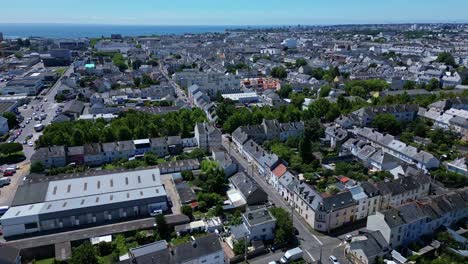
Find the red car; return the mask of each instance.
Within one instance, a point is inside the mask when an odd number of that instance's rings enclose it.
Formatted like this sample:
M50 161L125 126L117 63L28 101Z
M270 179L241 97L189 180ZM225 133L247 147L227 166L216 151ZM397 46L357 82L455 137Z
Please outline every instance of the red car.
M14 174L15 173L11 171L7 171L3 173L3 176L13 176Z

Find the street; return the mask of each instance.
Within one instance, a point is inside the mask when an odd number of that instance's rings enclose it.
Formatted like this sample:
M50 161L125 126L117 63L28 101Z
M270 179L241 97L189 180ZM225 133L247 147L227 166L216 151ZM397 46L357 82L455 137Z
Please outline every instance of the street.
M304 258L310 261L315 262L320 260L320 256L322 256L322 262L327 260L329 256L333 255L337 257L341 263L349 263L344 256L344 244L340 239L322 234L312 230L304 220L298 215L294 214L293 223L295 227L299 232L298 238L300 242L300 246L304 251ZM249 164L238 152L233 143L229 143L223 136L223 145L226 150L230 150L230 155L236 160L239 165L239 171L243 171L253 178L269 195L269 200L277 206L283 208L289 212L292 212L291 208L274 188L268 184L264 178L255 173L252 174L252 170L248 170ZM228 144L231 144L230 148Z
M36 115L47 114L46 119L39 122L46 126L51 123L53 119L55 114L55 110L58 108L59 104L55 102L55 96L58 88L61 84L61 79L65 76L69 76L73 71L73 66L70 66L64 74L57 80L53 86L49 88L45 95L40 100L32 99L25 110L22 105L18 109L19 113L25 118L21 124L24 124L25 126L22 130L22 132L19 136L15 141L16 142L21 143L26 140L27 136L31 134L34 136L26 142L33 142L37 140L43 132L36 132L33 127L40 121L35 121L34 118L33 113L36 113ZM29 160L34 152L34 147L29 146L27 145L23 145L24 149L24 153L26 157L26 160ZM29 118L33 118L29 122L27 125L26 122Z

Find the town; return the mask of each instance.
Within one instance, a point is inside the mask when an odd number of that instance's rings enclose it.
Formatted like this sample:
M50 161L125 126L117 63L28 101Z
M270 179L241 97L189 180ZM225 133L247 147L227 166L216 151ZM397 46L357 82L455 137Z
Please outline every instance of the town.
M197 33L132 36L113 34L95 38L7 37L0 33L0 220L1 230L0 263L165 263L325 263L340 264L467 263L468 244L468 24L438 24L398 24L276 27L229 29L222 33Z

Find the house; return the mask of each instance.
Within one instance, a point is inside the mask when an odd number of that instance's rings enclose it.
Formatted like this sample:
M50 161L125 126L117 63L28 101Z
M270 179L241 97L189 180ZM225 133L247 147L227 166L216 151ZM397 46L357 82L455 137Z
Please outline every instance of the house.
M6 117L0 116L0 136L7 135L5 134L9 133L8 119L4 118Z
M282 162L276 154L268 152L265 150L258 144L252 140L249 140L243 145L241 153L246 157L248 161L251 166L250 170L256 170L260 176L266 177L267 181L269 177L270 178L272 170Z
M351 223L355 221L355 212L357 203L353 198L351 192L347 190L333 195L319 193L314 187L303 182L295 186L294 195L294 208L301 216L312 228L322 232L328 232L343 225Z
M266 207L261 207L261 208L253 210L247 212L242 215L244 225L245 225L248 231L248 236L250 241L259 241L272 240L274 237L274 232L276 225L276 220Z
M325 139L330 142L330 146L331 148L335 148L345 142L348 138L348 131L338 126L327 126L325 130Z
M223 169L225 176L225 177L229 177L233 175L237 172L238 168L236 163L232 160L231 156L226 153L225 151L219 150L212 150L212 156L213 160L217 162L218 166Z
M377 115L384 114L390 114L394 116L398 121L403 122L408 122L412 121L416 118L419 109L418 105L410 104L405 104L403 105L396 105L378 106L364 107L352 113L351 113L350 117L356 125L364 127L365 126L369 126Z
M299 181L290 171L286 171L283 175L283 176L279 178L279 182L278 191L285 201L287 201L291 206L294 201L294 189L295 191L297 185L299 185Z
M84 147L82 146L75 146L73 147L68 147L67 150L67 157L68 163L75 163L76 165L80 165L84 164Z
M102 148L100 143L90 143L92 144L87 144L83 146L84 148L84 163L90 166L98 166L104 163L105 162L104 153L102 152Z
M168 149L167 142L166 138L151 138L150 141L151 146L150 150L159 157L164 157L168 155L169 153Z
M287 172L287 168L284 164L280 164L272 171L271 176L268 180L269 183L277 190L279 190L280 183L279 182L280 178Z
M380 232L375 231L361 230L359 234L353 237L351 242L347 243L345 247L345 253L350 260L354 263L368 264L372 264L376 263L376 258L382 257L388 253L390 249L388 244Z
M190 241L171 248L166 241L159 241L132 249L129 250L128 258L120 261L119 264L145 264L149 263L156 264L190 264L194 263L213 264L223 264L226 262L225 258L226 258L218 235L214 234L208 234L208 235L196 238L192 237Z
M377 182L375 186L379 192L381 197L380 209L386 209L390 207L398 206L406 203L412 200L426 197L429 195L430 187L430 176L423 174L416 176L408 176L388 181L383 181Z
M464 157L447 163L446 166L447 166L447 170L453 172L458 173L460 174L468 177L468 157Z
M31 157L31 163L39 162L39 163L43 164L45 168L59 167L63 167L66 166L67 162L66 157L66 151L64 146L55 146L53 147L41 148L37 150L34 153Z
M198 147L205 150L220 148L221 146L221 138L222 134L220 130L215 127L211 124L207 123L197 123L195 126L195 132L194 130L196 140L198 144Z
M254 205L263 204L268 201L268 195L257 183L257 182L248 176L244 172L240 172L229 178L230 186L239 192L239 193L244 199L248 205Z
M417 240L422 236L428 234L433 234L435 230L442 226L448 226L468 216L468 188L463 188L448 193L414 201L382 211L378 211L375 215L370 215L367 220L367 229L373 231L379 231L389 245L389 247L395 248L401 245L407 245Z

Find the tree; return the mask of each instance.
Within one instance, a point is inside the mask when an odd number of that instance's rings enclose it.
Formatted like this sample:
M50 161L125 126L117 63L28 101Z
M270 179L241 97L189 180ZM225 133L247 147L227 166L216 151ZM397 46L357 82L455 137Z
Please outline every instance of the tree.
M138 70L141 66L142 65L142 61L138 59L134 60L132 63L132 67L134 70Z
M23 150L23 146L19 143L13 142L12 143L8 143L0 144L0 154L6 155L11 154L22 151Z
M41 162L37 161L33 163L32 164L30 168L30 172L33 173L40 173L44 172L44 166Z
M19 52L15 52L14 55L17 59L20 59L24 57L23 53Z
M297 59L295 64L296 64L297 67L305 66L307 65L307 61L305 59L301 58L299 59Z
M133 79L135 87L140 87L141 83L141 78L137 77L133 77L135 78Z
M71 264L80 264L84 263L91 264L98 264L99 262L95 248L91 245L91 243L87 241L72 251L72 255L70 261Z
M301 157L304 162L310 162L315 159L314 158L312 151L312 146L311 142L309 138L303 138L300 143L299 148L299 152Z
M276 219L278 221L276 222L275 235L274 242L278 245L283 245L288 244L293 242L295 238L294 233L294 227L290 215L287 211L282 208L278 207L269 208L271 213Z
M436 61L442 63L443 63L446 65L451 66L455 68L457 67L457 65L454 58L452 54L448 52L443 52L439 53L437 58Z
M10 112L4 112L2 115L3 117L7 119L9 129L12 129L18 125L18 122L15 114Z
M236 256L237 255L241 255L245 254L246 243L245 239L240 239L242 240L235 241L233 246L233 250Z
M398 135L401 131L401 125L394 115L390 114L378 114L374 119L372 122L372 126L378 129L379 132L384 133L389 133L393 135Z
M282 67L274 67L271 72L272 77L276 78L283 79L287 77L287 74L286 70Z
M80 146L84 145L85 139L84 141L84 136L83 132L79 129L75 129L72 135L72 145L75 146Z
M147 165L152 166L153 166L158 164L158 159L157 155L152 152L146 152L144 155L144 159Z
M158 233L162 239L168 239L170 236L170 232L169 227L166 222L164 215L161 214L156 216L156 229Z
M327 97L330 93L331 89L332 89L330 85L324 85L320 88L319 97Z
M403 89L406 90L411 90L416 88L416 82L414 81L409 80L405 82L403 86Z
M121 127L118 131L118 136L119 140L123 141L126 140L131 140L132 138L132 133L130 129L128 127L124 126L125 127Z
M186 181L192 181L194 178L193 172L190 170L186 170L188 171L182 171L181 176L182 174L182 178Z
M289 97L293 90L291 85L290 84L286 84L282 86L278 92L278 95L282 98L289 98Z
M438 80L434 78L433 79L432 78L426 86L425 89L429 91L439 90L438 89L440 88L440 84L439 80Z
M113 64L119 68L119 70L123 72L124 71L128 69L128 67L126 63L122 54L118 53L116 53L113 57L112 62L113 60Z
M193 219L193 211L190 205L183 205L181 208L181 210L182 214L183 214L187 216L191 219Z

